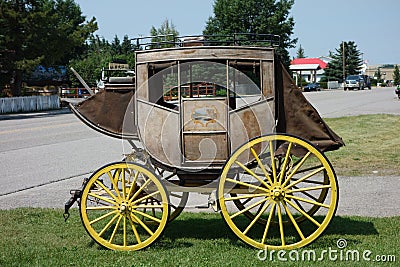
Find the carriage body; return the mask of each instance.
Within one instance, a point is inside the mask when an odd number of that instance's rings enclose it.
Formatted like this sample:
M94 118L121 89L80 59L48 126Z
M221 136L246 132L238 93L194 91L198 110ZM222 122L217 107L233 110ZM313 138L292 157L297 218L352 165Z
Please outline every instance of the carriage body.
M274 132L275 127L274 104L275 99L274 74L274 52L272 48L217 46L202 46L198 47L173 48L157 50L136 51L136 71L135 122L137 126L139 139L153 159L162 166L176 169L184 177L192 179L212 179L213 177L205 174L222 168L231 153L243 143L255 137ZM187 171L191 176L184 176Z
M188 42L172 42L173 47L137 50L135 54L135 86L112 86L108 87L78 105L71 105L72 111L85 123L94 129L109 136L127 139L132 145L133 152L119 162L107 164L96 171L84 183L82 189L76 191L72 200L80 199L79 206L83 225L91 237L102 246L117 250L137 250L149 246L160 236L168 222L174 220L183 210L188 200L189 193L210 193L208 205L221 212L223 218L234 233L247 244L260 249L291 249L305 246L317 238L326 229L336 210L338 198L338 190L336 176L331 165L324 152L337 149L345 143L325 123L295 85L276 55L274 47L240 46L236 41L222 45L196 38ZM71 200L66 205L66 213L72 204Z

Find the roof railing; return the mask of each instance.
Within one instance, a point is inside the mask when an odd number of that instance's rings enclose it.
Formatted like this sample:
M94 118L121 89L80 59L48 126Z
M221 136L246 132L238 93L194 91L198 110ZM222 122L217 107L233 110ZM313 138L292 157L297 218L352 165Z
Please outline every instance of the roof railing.
M130 39L136 50L141 50L165 48L175 47L198 46L252 46L275 47L280 46L280 36L271 34L242 33L236 33L229 35L196 35L174 36L173 34L152 36L141 37Z

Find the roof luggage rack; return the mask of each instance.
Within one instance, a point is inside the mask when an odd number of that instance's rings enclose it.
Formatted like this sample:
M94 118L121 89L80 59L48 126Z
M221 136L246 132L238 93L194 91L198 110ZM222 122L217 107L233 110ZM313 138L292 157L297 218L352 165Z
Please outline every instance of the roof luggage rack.
M206 46L252 46L275 47L280 46L280 36L271 34L242 33L235 33L231 35L197 35L175 36L171 34L154 36L140 37L131 39L133 45L135 46L135 50L143 50L164 48L177 47Z

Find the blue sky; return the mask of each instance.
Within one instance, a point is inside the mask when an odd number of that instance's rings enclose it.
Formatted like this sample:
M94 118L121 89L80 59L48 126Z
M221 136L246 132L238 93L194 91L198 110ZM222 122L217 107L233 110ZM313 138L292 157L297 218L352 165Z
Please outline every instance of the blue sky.
M294 56L300 43L305 51L306 56L313 57L328 55L329 51L334 51L342 41L355 41L363 55L370 65L395 63L400 65L400 0L395 0L301 0L296 0L291 13L295 21L295 25L293 37L298 39L297 47L289 52ZM172 21L181 35L190 35L201 34L207 20L213 13L213 6L214 0L150 0L146 1L128 0L75 0L81 7L82 12L87 18L96 17L100 29L95 33L111 41L115 35L121 38L126 35L132 38L142 35L147 36L152 26L159 27L166 18Z

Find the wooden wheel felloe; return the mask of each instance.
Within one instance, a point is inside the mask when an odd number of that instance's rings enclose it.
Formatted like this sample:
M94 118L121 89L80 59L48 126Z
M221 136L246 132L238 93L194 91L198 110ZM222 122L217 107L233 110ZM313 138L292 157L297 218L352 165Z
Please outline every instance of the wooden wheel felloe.
M168 221L169 213L169 201L167 193L163 185L153 172L144 166L135 163L117 162L105 166L96 171L89 179L82 192L80 207L80 213L83 225L90 236L99 244L107 248L115 250L138 250L147 247L157 239L163 231Z
M170 213L168 222L169 221L170 222L174 220L181 214L185 207L188 201L189 196L189 192L182 192L178 190L176 190L170 189L173 191L168 191L169 195L169 199ZM175 173L158 167L155 167L155 171L160 178L164 181L164 186L165 184L168 188L168 185L172 185L171 188L173 188L177 186L171 181L177 178L177 177Z
M217 196L223 217L233 232L241 239L250 245L260 249L290 249L303 247L318 238L328 225L335 213L338 200L338 190L336 176L332 167L325 155L309 142L294 136L283 134L273 134L256 138L243 145L235 151L225 165L219 183Z
M170 193L169 191L170 203L170 208L171 210L169 218L169 222L173 221L175 219L181 214L185 207L188 200L189 194L188 192L177 192L171 191Z

